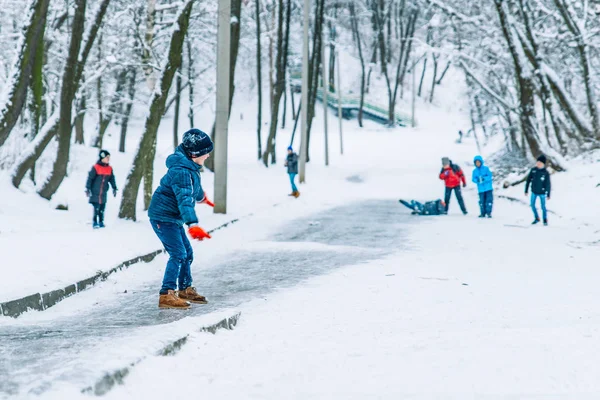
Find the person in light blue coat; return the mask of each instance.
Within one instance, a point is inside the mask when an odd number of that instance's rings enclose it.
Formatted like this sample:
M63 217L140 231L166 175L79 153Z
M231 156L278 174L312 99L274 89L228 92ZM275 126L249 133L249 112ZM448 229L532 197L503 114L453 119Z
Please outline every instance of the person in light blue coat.
M482 157L478 155L474 159L475 168L472 174L472 181L477 184L479 195L480 214L478 218L492 217L493 197L493 175L489 168L485 165Z

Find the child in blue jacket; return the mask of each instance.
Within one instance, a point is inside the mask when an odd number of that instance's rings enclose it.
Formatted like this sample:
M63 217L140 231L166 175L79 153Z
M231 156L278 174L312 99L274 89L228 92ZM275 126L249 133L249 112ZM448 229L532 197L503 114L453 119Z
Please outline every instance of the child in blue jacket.
M191 266L193 259L193 251L183 226L188 224L188 233L193 239L202 240L211 236L198 225L198 219L195 212L195 203L203 203L214 207L201 188L200 169L214 147L209 135L197 129L192 129L184 133L182 142L166 160L168 171L160 181L160 185L154 193L148 212L151 224L154 230L170 257L165 270L162 286L159 293L159 308L190 308L189 302L203 304L207 303L206 298L198 294L192 285Z
M493 175L489 168L485 165L482 157L478 155L474 159L475 168L472 174L472 181L477 184L479 195L480 214L478 218L482 218L486 217L491 218L493 203Z

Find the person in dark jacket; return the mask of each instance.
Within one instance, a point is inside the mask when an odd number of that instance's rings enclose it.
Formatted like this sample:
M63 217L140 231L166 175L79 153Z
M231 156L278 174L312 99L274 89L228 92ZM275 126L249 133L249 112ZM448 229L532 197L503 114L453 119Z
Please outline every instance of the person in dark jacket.
M290 179L291 184L292 192L289 196L299 197L300 193L297 188L295 184L295 178L298 173L298 156L293 150L292 145L287 148L288 152L284 166L287 167L287 171Z
M399 200L399 202L407 207L412 210L412 215L443 215L447 214L446 207L445 203L439 199L438 200L430 201L423 204L417 201L413 200L409 202L404 200Z
M547 159L545 155L540 155L537 159L536 165L530 172L527 179L525 189L525 195L528 195L529 188L531 185L531 205L534 215L534 220L532 224L536 224L540 222L539 215L536 206L537 199L539 198L541 204L543 221L544 225L548 224L546 204L546 200L550 200L551 188L550 174L546 168Z
M198 294L196 290L192 285L191 264L193 260L193 251L184 229L183 224L188 225L188 233L193 239L200 240L212 238L209 234L198 225L198 220L195 210L195 203L201 203L214 207L213 203L208 199L201 186L200 167L208 157L214 146L209 136L198 129L192 129L184 133L181 144L177 147L174 153L167 158L166 163L168 170L161 180L160 185L154 192L148 212L152 227L170 257L165 270L162 286L159 292L159 308L172 308L183 309L191 307L189 303L207 304L206 298Z
M110 157L110 153L106 150L101 150L99 154L99 159L89 172L86 184L86 194L89 199L89 203L93 205L94 209L93 224L94 229L105 228L104 219L104 215L107 199L107 195L110 184L114 196L116 197L117 189L115 178L112 167L109 165Z
M462 181L463 187L466 187L466 179L462 170L458 165L452 163L450 159L445 156L442 160L442 168L440 172L439 178L445 182L445 197L444 201L446 205L446 211L448 211L452 192L454 191L463 214L467 215L467 212L462 195L460 185Z

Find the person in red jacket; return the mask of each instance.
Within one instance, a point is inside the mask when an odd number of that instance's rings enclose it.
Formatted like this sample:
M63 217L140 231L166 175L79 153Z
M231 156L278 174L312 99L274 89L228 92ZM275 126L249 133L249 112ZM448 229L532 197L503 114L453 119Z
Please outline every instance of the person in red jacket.
M450 159L446 157L441 159L443 165L440 173L439 178L445 182L445 196L446 212L448 212L452 191L454 191L463 214L467 215L467 212L462 195L460 185L462 181L463 187L466 187L466 179L462 170L458 165L452 163Z
M89 199L89 203L93 205L94 209L93 225L93 229L104 228L104 211L106 206L108 189L110 184L114 197L117 193L117 188L112 168L109 164L110 160L110 153L106 150L101 150L99 154L99 159L89 172L86 184L86 194Z

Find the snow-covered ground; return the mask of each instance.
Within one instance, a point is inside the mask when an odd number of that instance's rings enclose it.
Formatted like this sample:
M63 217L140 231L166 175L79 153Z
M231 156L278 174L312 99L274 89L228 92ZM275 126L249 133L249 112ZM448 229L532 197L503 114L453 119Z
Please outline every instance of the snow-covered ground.
M470 215L462 216L454 198L449 216L416 217L395 236L389 229L376 238L363 238L365 225L351 223L357 207L375 199L408 215L397 199L432 200L443 196L443 184L437 177L443 155L462 165L469 178L476 145L470 140L456 145L456 132L468 124L456 106L447 110L419 107L419 128L388 129L371 122L359 130L355 120L344 121L344 156L340 156L336 119L330 119L330 167L324 167L322 121L318 113L306 183L298 200L287 197L289 183L281 163L267 170L255 160L255 130L247 120L252 113L251 105L243 114L233 112L230 133L229 214L221 217L198 205L200 224L209 229L233 218L254 214L202 243L195 243L194 273L200 290L210 286L216 299L220 289L205 280L220 275L213 268L246 252L259 254L336 252L350 258L343 265L299 275L274 293L261 292L253 301L224 299L229 311L243 313L236 330L212 334L194 333L198 326L227 312L212 302L216 314L190 316L176 321L153 315L158 288L167 256L159 256L154 262L119 273L96 287L43 312L29 312L18 319L0 318L0 332L57 331L73 333L73 350L57 347L54 359L35 360L35 367L57 364L36 382L27 382L26 374L34 374L22 365L0 365L0 371L17 371L17 397L41 393L45 398L77 399L83 387L95 383L89 380L145 357L107 398L157 398L190 394L213 398L320 398L514 399L535 398L597 398L600 394L597 363L600 310L597 305L599 217L594 208L598 198L600 169L592 154L585 160L573 160L569 172L553 176L550 227L530 226L532 218L522 186L497 191L493 219L478 220L477 192L471 183L464 193ZM51 290L111 267L123 260L160 247L140 206L138 223L117 220L117 200L109 198L106 230L92 231L89 222L91 210L82 192L87 168L95 159L95 151L81 146L74 151L74 168L54 200L50 203L11 188L4 176L0 214L0 249L6 256L0 281L0 302L39 291ZM319 224L323 214L343 206L350 207L343 229L346 237L357 236L348 247L311 240L274 242L270 237L283 229L290 234ZM137 313L144 326L96 337L84 327L105 321L91 319L103 313L108 325L121 305L125 313ZM396 239L397 250L361 260L361 242L387 241ZM119 186L123 186L132 157L114 152L115 136L108 143ZM172 141L166 121L159 139L156 179L160 179ZM191 332L190 341L173 357L152 356L164 343ZM278 155L283 158L290 134L289 128L279 134ZM129 301L137 292L147 297L148 307ZM213 175L205 173L202 182L210 194ZM19 349L18 336L6 348L9 354ZM57 203L69 202L68 212L52 210ZM261 276L247 276L265 285L271 284ZM522 199L526 204L502 199L501 195ZM245 281L243 267L235 279ZM290 221L305 221L292 227Z
M236 330L216 334L194 333L182 352L173 357L151 357L135 368L125 383L106 396L113 400L133 397L162 398L175 391L198 392L209 398L280 399L384 398L447 399L531 399L536 398L583 399L600 397L598 357L600 353L600 310L597 305L598 247L599 232L593 224L582 225L579 218L594 215L594 211L569 212L574 207L583 207L566 193L584 185L566 174L557 181L551 206L555 212L549 227L529 227L531 216L528 207L505 200L497 201L492 221L454 213L447 217L424 218L410 229L410 247L386 258L349 267L312 279L297 287L241 306L242 318ZM576 177L590 166L575 165L571 176ZM473 193L467 193L469 207L474 211Z
M540 229L528 230L502 227L520 209L501 203L498 218L492 221L458 217L430 219L413 230L411 239L419 248L366 264L348 267L329 275L311 279L302 286L241 306L242 318L236 330L216 334L195 333L182 352L173 357L152 357L135 368L125 383L108 395L108 399L123 399L138 396L146 398L164 398L174 391L202 393L204 397L218 399L366 399L531 399L536 398L573 399L596 398L600 393L598 357L600 353L600 315L597 304L598 252L567 247L565 241L571 238L571 230Z

